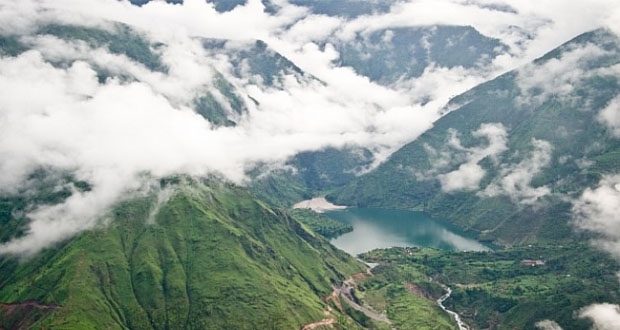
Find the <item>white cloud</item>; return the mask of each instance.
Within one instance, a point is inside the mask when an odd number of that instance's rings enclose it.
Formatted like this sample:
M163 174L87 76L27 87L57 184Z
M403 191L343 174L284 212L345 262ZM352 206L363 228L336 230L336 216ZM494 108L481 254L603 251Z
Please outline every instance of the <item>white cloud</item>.
M303 44L315 41L322 41L332 34L343 22L342 18L333 17L322 15L310 15L295 23L291 28L285 31L284 38L290 41L293 41L298 44Z
M614 136L620 137L620 96L617 96L609 102L609 104L599 113L598 120L607 126L611 131Z
M204 0L185 0L183 6L154 1L141 7L132 6L126 1L90 0L0 0L0 33L17 35L34 49L15 58L0 58L0 169L0 186L3 191L19 186L30 171L41 166L69 171L78 179L91 182L93 189L87 192L77 192L63 204L39 208L28 215L32 220L27 236L0 247L0 252L35 252L38 248L93 226L108 207L127 193L143 190L144 172L155 178L176 173L200 175L218 173L235 182L244 182L247 168L259 163L280 163L299 151L318 150L329 146L360 145L376 151L376 159L383 160L394 150L430 127L449 98L490 77L530 60L573 36L606 23L617 24L612 15L613 0L588 3L547 0L533 4L522 2L512 4L518 14L483 8L487 0L473 5L467 1L427 0L398 3L388 14L364 16L351 20L309 14L308 9L283 3L277 15L266 14L260 0L251 0L229 12L219 13ZM451 24L472 25L487 36L497 37L512 47L510 52L479 71L430 67L418 80L404 82L392 87L381 86L347 68L338 67L333 62L339 55L332 45L318 46L328 36L345 38L353 33L391 27ZM231 65L225 55L208 56L195 37L232 39L242 44L250 40L261 39L319 80L299 81L294 75L284 76L281 88L270 88L256 84L246 77L236 78L229 74ZM85 42L64 41L50 36L31 36L40 24L53 23L82 25L114 31L114 22L124 23L141 32L150 40L165 43L157 50L169 72L154 72L122 55L112 54L104 48L91 49ZM259 106L248 101L249 114L240 120L238 127L216 129L191 110L193 99L211 89L214 68L222 72L244 99L248 95L259 101ZM469 189L478 185L485 172L477 163L485 157L491 157L505 151L505 129L496 125L481 126L475 135L489 141L488 146L463 150L465 161L458 170L442 176L446 189ZM100 84L95 69L104 69L113 75L134 78L128 81L112 78ZM68 67L54 66L49 63L65 63Z
M617 258L620 258L620 213L617 211L620 204L620 175L608 175L603 177L598 186L594 188L589 188L585 190L579 199L574 202L572 210L575 220L575 224L578 228L587 230L599 235L600 238L596 240L596 244L609 252Z
M543 168L547 167L550 163L552 158L552 145L545 140L532 139L532 143L534 150L524 159L517 164L505 166L500 170L499 178L486 187L483 191L479 192L477 195L491 197L501 195L507 195L515 202L523 204L533 204L541 197L550 194L550 187L544 186L533 188L531 184L532 179L541 172Z
M448 173L437 175L443 191L447 192L463 190L475 190L479 188L479 185L486 172L478 163L482 160L488 157L494 158L498 155L507 150L507 133L505 127L499 123L487 123L481 125L479 129L473 132L472 135L477 138L487 138L488 145L481 147L463 148L460 141L457 136L452 136L450 144L460 150L464 150L467 154L466 162L460 165L457 170Z
M587 63L608 53L594 44L587 44L584 46L579 46L569 49L562 54L560 58L553 58L546 61L541 64L532 63L525 66L517 71L518 73L516 81L521 91L522 96L516 100L522 104L532 104L536 106L541 104L545 101L552 97L557 97L565 99L572 93L579 82L599 72L587 67Z
M579 316L583 318L587 318L591 319L594 324L593 330L616 330L620 324L620 306L607 303L602 304L596 304L588 306L580 310Z
M562 329L555 321L549 320L542 320L544 321L540 321L535 324L536 327L541 330L562 330Z
M0 124L2 128L0 148L0 185L5 192L19 186L31 171L40 166L72 172L77 179L91 183L93 190L86 192L77 192L61 205L43 206L28 215L32 220L25 236L0 247L0 253L34 253L40 248L94 226L107 208L129 192L139 189L144 173L157 177L180 173L199 175L216 173L238 183L244 182L247 168L259 163L282 162L299 151L316 150L329 146L362 145L376 149L380 155L427 129L436 116L401 101L387 98L375 101L370 93L361 99L317 80L299 80L293 75L283 75L282 89L261 87L238 80L240 90L259 101L259 106L248 102L250 113L234 128L215 128L190 109L193 98L210 87L212 76L211 62L203 58L201 50L186 38L163 49L163 60L171 69L166 73L152 72L122 55L110 54L106 49L89 49L84 43L67 42L51 37L29 39L35 49L14 57L0 58L0 87L8 94L0 100ZM93 64L117 75L135 77L127 82L111 77L104 83L99 83ZM54 66L46 60L67 60L73 63L67 68ZM399 94L385 89L380 89L395 95Z
M469 162L459 166L457 170L444 174L438 175L443 191L448 192L463 190L475 190L479 188L479 183L487 172L479 165L473 162Z
M605 26L620 31L619 19L620 13L616 2L612 0L596 0L587 2L555 0L545 0L536 2L526 1L501 1L423 0L399 2L386 14L359 17L343 26L337 34L343 39L352 39L357 32L369 32L388 28L412 26L426 26L438 24L472 26L486 36L497 38L510 47L511 52L496 59L494 63L504 70L517 67L543 55L550 50L550 45L554 47L581 33ZM514 8L513 11L496 10L492 8L501 6Z

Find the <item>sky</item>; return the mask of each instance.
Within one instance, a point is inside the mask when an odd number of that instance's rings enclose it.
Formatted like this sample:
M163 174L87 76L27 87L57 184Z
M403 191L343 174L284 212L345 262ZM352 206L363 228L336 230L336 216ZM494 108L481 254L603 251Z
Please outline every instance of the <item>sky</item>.
M571 1L555 0L527 1L421 0L396 2L388 12L349 18L314 14L306 7L294 6L283 0L272 1L281 8L276 14L266 13L260 0L254 0L222 14L204 0L186 0L181 6L154 1L141 7L117 0L0 0L0 34L16 36L32 49L16 57L0 57L0 88L4 93L0 100L0 191L11 194L26 186L29 173L38 168L60 169L92 184L91 192L76 191L65 203L37 208L27 215L33 220L26 236L0 247L0 253L28 254L93 226L103 212L122 197L150 189L144 177L152 179L178 173L197 175L215 174L239 184L247 184L246 171L257 164L282 164L298 152L318 150L328 147L361 146L373 151L377 165L402 145L423 133L440 117L448 100L480 83L525 64L583 32L602 27L620 30L620 8L614 1ZM483 66L470 68L429 65L421 76L382 86L348 67L338 66L337 43L355 41L355 36L395 28L428 26L436 24L468 25L506 45L508 49ZM35 33L38 27L51 23L79 25L113 31L113 22L127 24L153 42L165 44L157 50L168 69L165 73L152 71L129 58L76 41L68 41ZM258 38L291 61L308 75L304 78L288 72L277 86L265 86L251 77L234 75L230 59L223 53L216 56L205 51L197 38L231 39L230 48L242 49ZM224 75L235 87L249 108L237 127L214 127L192 110L195 98L213 89L215 71ZM496 150L469 150L470 165L459 170L480 172L475 160ZM116 76L99 82L96 69L104 68ZM453 182L446 176L445 187L469 186L478 182ZM617 125L615 111L601 114L601 118ZM510 183L497 183L495 191L510 190Z

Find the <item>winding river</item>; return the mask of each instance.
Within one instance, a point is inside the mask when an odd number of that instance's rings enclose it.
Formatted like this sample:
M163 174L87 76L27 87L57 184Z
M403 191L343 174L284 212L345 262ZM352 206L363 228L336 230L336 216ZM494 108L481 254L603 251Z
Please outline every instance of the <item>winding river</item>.
M431 247L448 250L486 251L492 248L468 236L457 228L439 219L435 219L423 212L383 209L359 208L329 211L324 214L334 219L354 226L352 231L331 240L332 244L354 256L377 248L400 247L408 246ZM446 293L436 301L440 308L452 316L460 330L470 330L467 324L463 322L459 314L449 309L443 304L452 294L451 288L441 284Z

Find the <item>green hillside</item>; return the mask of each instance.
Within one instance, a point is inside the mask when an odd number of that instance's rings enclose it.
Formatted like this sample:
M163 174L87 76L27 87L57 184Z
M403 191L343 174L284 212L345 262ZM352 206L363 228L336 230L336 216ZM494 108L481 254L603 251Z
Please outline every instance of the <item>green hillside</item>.
M419 291L427 295L433 294L432 288L442 282L454 290L445 303L448 308L459 313L468 326L474 329L539 329L535 323L548 319L554 320L565 330L592 329L591 321L577 317L576 311L593 303L607 302L617 304L620 300L620 286L617 280L618 265L613 258L586 243L572 243L567 245L542 245L522 246L490 252L464 252L409 248L395 248L370 251L361 256L366 260L380 264L372 272L389 279L387 284L375 281L368 285L366 297L384 286L390 287L405 281L417 286ZM534 259L540 261L536 266L526 265L523 261ZM439 294L443 294L443 290L439 289Z
M343 186L352 181L360 171L371 164L373 159L372 153L367 149L363 148L345 147L340 149L332 148L327 148L317 151L301 152L287 160L285 168L273 170L259 167L252 170L250 174L253 178L250 188L252 192L271 205L281 207L290 207L297 202L313 197Z
M158 206L156 194L120 203L109 214L109 225L88 232L26 260L5 256L0 261L0 327L10 328L18 322L31 322L31 328L96 329L297 329L301 325L323 319L326 306L321 298L331 293L333 283L362 270L363 266L332 246L286 214L269 208L242 189L224 183L191 181L185 184L164 188L172 191L171 198ZM3 232L7 223L2 222Z
M431 25L433 26L382 29L371 33L357 33L354 40L343 43L334 42L340 54L339 65L352 67L358 73L380 83L388 85L396 83L404 79L411 79L421 76L425 70L432 66L452 68L459 66L467 68L476 67L481 67L488 64L492 59L506 51L507 47L498 40L484 36L471 26Z
M446 109L454 109L435 123L433 128L395 153L377 169L327 197L333 202L342 205L426 210L432 215L445 218L467 230L478 234L480 238L506 244L534 241L551 241L566 238L573 234L568 222L570 211L569 199L579 195L584 189L597 183L603 173L617 173L620 169L620 142L599 119L599 113L620 91L618 79L610 68L620 62L620 40L610 32L599 30L579 36L532 64L483 84L453 99ZM442 186L442 180L452 179L451 175L471 169L483 174L480 178L464 175L449 190ZM496 151L489 138L491 130L495 131ZM474 187L465 185L473 181Z

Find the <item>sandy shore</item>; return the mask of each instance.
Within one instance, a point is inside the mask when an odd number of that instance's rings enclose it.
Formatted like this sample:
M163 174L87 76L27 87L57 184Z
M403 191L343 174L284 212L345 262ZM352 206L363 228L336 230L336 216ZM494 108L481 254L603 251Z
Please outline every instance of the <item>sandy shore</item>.
M322 213L326 211L335 210L345 209L347 206L340 206L333 204L329 202L323 197L316 197L309 200L302 201L297 203L293 205L293 209L310 209L318 213Z

